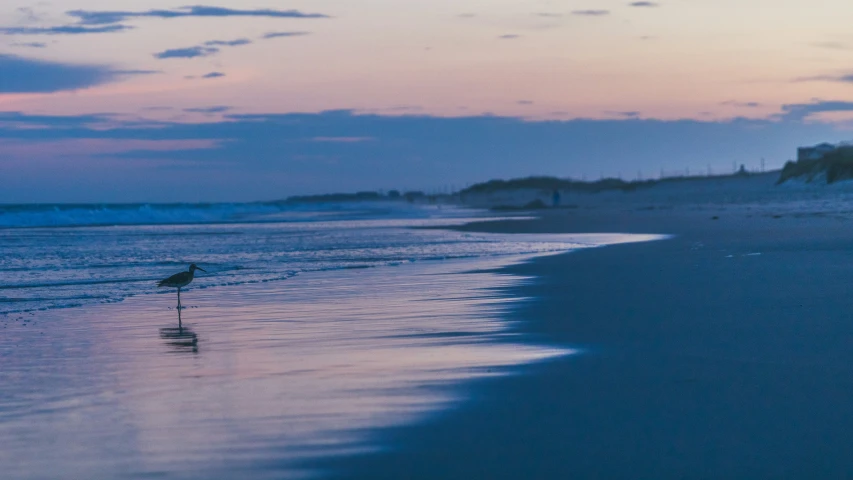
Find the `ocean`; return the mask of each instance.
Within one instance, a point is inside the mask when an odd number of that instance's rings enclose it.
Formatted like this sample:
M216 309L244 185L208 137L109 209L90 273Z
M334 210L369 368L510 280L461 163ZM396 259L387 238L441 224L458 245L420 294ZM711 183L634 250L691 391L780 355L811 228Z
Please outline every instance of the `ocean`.
M306 465L325 456L358 454L384 448L382 429L417 423L469 399L465 386L473 379L514 373L522 365L577 353L571 346L539 344L514 333L502 314L522 299L512 296L512 287L532 279L503 274L499 268L535 257L623 242L649 240L650 236L614 235L503 235L460 232L442 228L496 217L488 212L394 202L297 206L285 204L65 205L0 206L0 432L0 462L6 478L141 478L194 479L323 477ZM178 327L175 289L158 289L154 282L186 268L192 262L205 269L182 293L182 324Z
M0 206L0 314L33 311L119 301L130 296L157 292L155 281L184 269L193 261L209 272L187 289L285 280L305 272L398 265L430 260L563 251L576 246L562 241L507 241L497 236L465 234L448 231L410 228L460 224L476 219L478 213L457 209L390 203L321 205L313 207L266 204L160 205L76 205Z

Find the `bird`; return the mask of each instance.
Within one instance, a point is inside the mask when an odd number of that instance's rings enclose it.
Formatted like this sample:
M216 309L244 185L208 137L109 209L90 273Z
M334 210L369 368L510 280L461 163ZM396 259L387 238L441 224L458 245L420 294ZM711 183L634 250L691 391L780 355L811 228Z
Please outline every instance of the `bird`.
M157 284L158 287L166 287L177 288L179 323L180 321L180 312L181 308L180 295L181 288L186 286L193 281L195 270L200 270L203 272L208 273L204 270L193 263L189 267L188 271L178 273L160 281Z

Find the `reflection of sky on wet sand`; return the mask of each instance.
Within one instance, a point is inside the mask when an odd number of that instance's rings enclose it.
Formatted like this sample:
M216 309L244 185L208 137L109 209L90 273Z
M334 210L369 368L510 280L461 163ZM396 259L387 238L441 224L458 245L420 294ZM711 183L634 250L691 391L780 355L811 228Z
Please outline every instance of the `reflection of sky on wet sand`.
M527 279L497 273L471 273L470 269L491 269L513 261L513 256L493 259L418 263L406 266L306 274L285 282L194 290L184 295L183 329L179 331L172 297L159 295L136 297L121 303L39 313L26 325L11 321L0 338L0 384L0 462L9 478L132 478L151 475L160 478L236 478L239 472L251 478L293 478L295 463L312 457L378 448L369 438L373 429L415 421L466 397L459 384L466 379L510 373L512 366L572 353L566 349L528 344L508 332L500 315L514 300L501 291Z
M13 325L6 330L15 333L2 339L4 393L0 399L0 464L11 466L12 477L61 477L71 471L76 478L117 478L161 474L168 478L215 478L229 471L252 471L252 478L279 474L301 458L366 449L366 429L405 423L461 399L462 392L447 387L460 380L506 372L504 367L570 353L566 350L525 345L506 335L499 314L510 301L495 290L524 280L517 277L487 273L445 273L501 265L507 259L470 262L440 262L391 268L322 272L274 284L195 290L184 296L183 329L179 330L171 299L166 296L137 297L118 304L37 314L29 326Z

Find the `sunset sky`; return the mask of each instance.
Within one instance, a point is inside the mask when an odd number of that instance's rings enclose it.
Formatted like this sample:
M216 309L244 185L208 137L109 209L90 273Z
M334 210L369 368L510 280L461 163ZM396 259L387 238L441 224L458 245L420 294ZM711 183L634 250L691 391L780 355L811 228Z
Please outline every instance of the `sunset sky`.
M227 201L273 199L295 194L372 189L439 189L493 178L540 174L594 178L601 176L652 177L664 170L731 171L733 164L781 166L798 145L849 139L853 116L853 3L841 0L663 0L659 2L603 0L373 0L219 1L189 7L169 0L65 0L31 3L10 0L0 5L0 202Z

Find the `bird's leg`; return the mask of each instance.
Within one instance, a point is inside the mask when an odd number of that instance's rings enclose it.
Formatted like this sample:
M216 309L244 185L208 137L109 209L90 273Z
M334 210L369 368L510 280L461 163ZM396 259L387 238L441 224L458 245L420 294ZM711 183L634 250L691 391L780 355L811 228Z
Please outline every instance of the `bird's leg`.
M178 308L177 306L178 312L179 326L179 330L182 329L181 318L181 311L180 292L180 288L178 288Z

